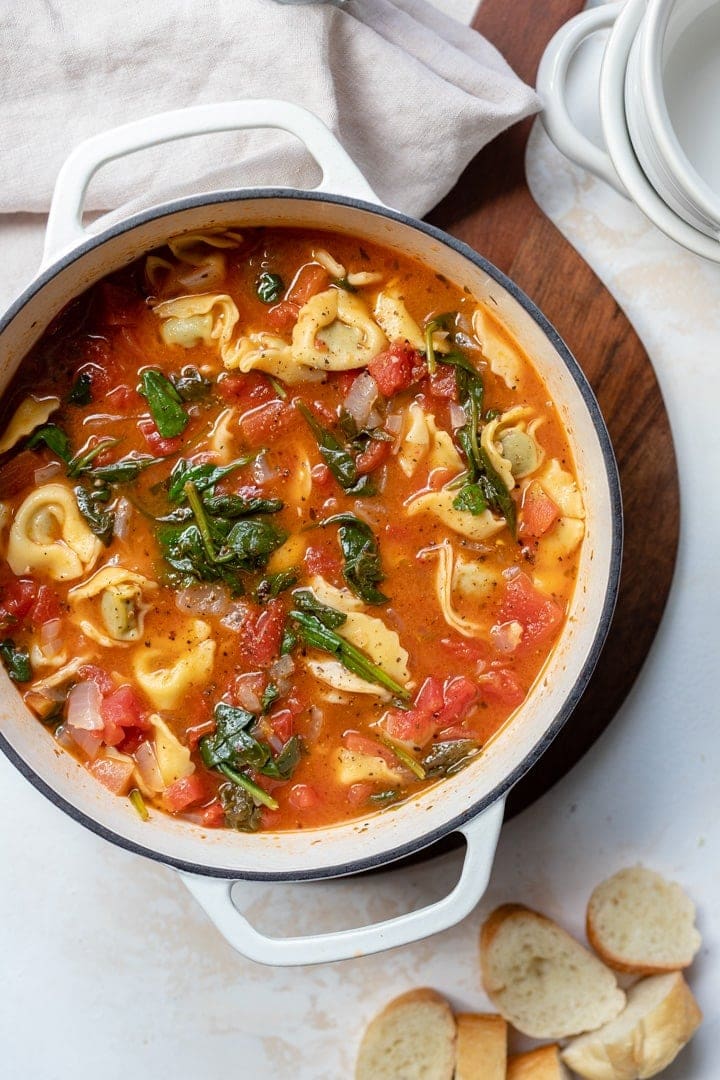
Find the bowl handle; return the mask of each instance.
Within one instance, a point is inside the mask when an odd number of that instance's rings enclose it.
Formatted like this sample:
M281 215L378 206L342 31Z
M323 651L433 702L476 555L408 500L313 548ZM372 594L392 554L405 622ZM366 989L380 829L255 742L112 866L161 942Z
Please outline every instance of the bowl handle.
M458 830L465 837L466 851L461 876L453 890L440 900L424 908L372 925L330 933L300 937L279 938L266 936L253 927L235 905L232 893L242 882L181 873L184 882L214 924L231 946L245 956L259 963L276 966L310 965L366 956L417 941L453 926L472 911L484 893L488 882L503 816L504 800L499 800Z
M545 128L555 145L569 158L606 182L627 198L627 193L619 179L608 153L597 146L577 128L570 116L567 104L567 78L569 65L575 53L582 43L595 32L612 27L622 7L623 3L609 3L583 11L563 25L556 33L547 46L541 60L537 76L537 91L543 107L541 117Z
M43 260L44 267L62 251L79 243L86 235L82 222L83 205L89 183L100 167L112 160L165 142L202 134L252 128L275 128L285 130L301 140L322 170L323 179L316 191L339 193L376 203L380 201L356 165L326 125L313 113L298 105L274 99L255 99L199 105L143 118L96 135L84 141L73 150L61 168L55 186L48 219Z

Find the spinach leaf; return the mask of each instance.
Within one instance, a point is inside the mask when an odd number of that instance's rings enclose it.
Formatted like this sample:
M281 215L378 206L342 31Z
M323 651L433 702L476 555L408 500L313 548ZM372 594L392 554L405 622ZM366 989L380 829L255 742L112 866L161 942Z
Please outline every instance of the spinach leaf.
M198 492L212 492L217 483L226 476L250 463L254 460L255 455L245 455L226 466L216 466L210 463L192 464L187 458L180 458L172 469L169 480L168 498L171 503L178 504L184 504L187 500L187 494L185 490L185 484L189 482L193 483Z
M72 386L67 399L69 403L79 405L86 405L90 403L92 399L91 389L92 385L92 381L90 376L86 371L78 375Z
M143 471L151 466L162 463L167 459L144 456L129 457L104 466L96 466L88 471L93 479L108 483L124 483L134 481Z
M199 743L200 752L205 765L210 769L222 763L232 763L235 759L236 750L244 751L247 744L245 737L248 729L256 720L255 716L245 709L220 702L215 706L214 713L216 729L213 734L204 736Z
M17 683L24 683L32 680L32 670L28 650L23 647L17 647L12 638L6 638L0 642L0 656L11 680Z
M197 368L189 366L184 368L180 375L171 375L170 380L182 402L201 400L209 395L213 384L206 378L201 373Z
M189 418L182 406L182 400L175 387L166 376L156 369L145 369L141 376L140 392L147 400L154 421L160 435L164 438L176 437L182 433L189 422Z
M335 656L348 670L369 681L387 688L398 698L403 701L409 700L410 696L409 692L384 671L360 650L325 625L317 616L294 610L288 614L297 626L300 635L306 644Z
M263 714L267 713L280 696L280 692L277 686L269 682L261 696L261 707Z
M480 455L481 461L484 472L483 485L488 502L500 513L504 516L511 532L515 537L517 528L515 503L502 479L495 469L485 451L481 448Z
M244 519L237 522L229 532L226 542L227 547L233 554L238 565L247 570L260 569L265 566L271 554L287 540L288 534L270 522L254 519Z
M69 438L62 428L54 424L48 424L38 429L30 438L27 443L27 448L32 449L41 444L45 445L67 464L71 461L72 453Z
M302 754L301 742L298 736L292 736L284 745L276 758L271 760L260 770L262 774L272 778L287 780L291 777L301 758Z
M346 623L347 615L343 612L321 603L309 589L300 589L293 593L293 604L297 610L316 616L324 626L330 629L336 629Z
M451 775L463 768L479 752L480 748L475 740L469 739L460 739L451 741L435 743L430 749L423 759L423 764L427 778L434 778Z
M452 505L456 509L468 512L475 516L482 514L487 508L487 501L484 492L478 483L466 482L462 487L453 501Z
M322 525L339 524L338 537L345 562L343 575L352 592L367 603L373 605L381 605L387 603L389 598L376 587L384 578L377 541L369 525L352 513L342 513L323 520Z
M275 302L282 294L285 290L284 282L281 276L275 273L264 271L259 276L256 283L256 290L258 297L263 303L268 304Z
M287 625L283 631L280 647L280 656L289 655L297 644L297 637Z
M259 827L261 811L250 794L244 787L229 781L221 786L218 793L219 799L224 811L226 825L241 831L254 831Z
M352 455L333 434L322 427L313 414L304 403L298 400L294 403L307 422L317 442L321 456L340 486L349 494L362 495L374 495L376 489L369 475L358 477L355 459Z
M283 592L292 587L297 583L298 577L298 572L294 569L278 572L267 577L260 581L255 591L255 597L258 603L265 604L268 600L277 598Z
M279 499L268 499L260 497L246 498L236 494L228 495L205 495L202 500L208 513L231 519L235 519L255 514L274 514L283 509L284 503Z
M178 525L170 524L161 526L157 533L157 539L163 557L171 569L167 579L175 586L181 588L198 581L221 581L227 585L233 595L237 596L245 593L243 576L239 569L226 564L217 562L209 558L198 526L193 523L188 525Z
M457 314L456 312L449 312L437 316L429 320L425 327L425 335L426 357L429 373L434 374L437 368L437 361L432 336L438 330L448 330L454 325Z
M107 501L110 493L106 490L91 491L79 485L74 488L74 492L79 511L85 519L91 531L107 546L111 543L114 529L114 518L111 512L102 509L101 503Z
M101 453L112 448L118 444L121 440L115 438L107 437L100 440L95 446L81 454L73 456L67 464L67 476L74 479L84 473L90 472L92 463Z

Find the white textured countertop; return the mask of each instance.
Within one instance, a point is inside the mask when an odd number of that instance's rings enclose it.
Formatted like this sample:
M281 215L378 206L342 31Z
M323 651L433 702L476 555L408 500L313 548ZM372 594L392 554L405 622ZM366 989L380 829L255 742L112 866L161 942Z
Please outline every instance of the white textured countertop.
M0 757L0 1075L11 1080L113 1080L154 1075L189 1080L202 1076L268 1077L274 1080L343 1080L350 1077L358 1039L367 1020L392 996L416 985L433 985L464 1010L488 1007L479 982L476 935L483 916L498 902L515 899L541 909L580 935L586 898L596 881L623 865L642 862L681 881L698 903L704 946L689 979L707 1017L693 1044L666 1074L667 1080L718 1080L716 1033L720 1019L720 711L717 698L719 581L715 548L720 530L720 506L714 481L720 469L720 363L720 270L677 248L611 189L569 165L536 128L529 153L530 184L540 204L613 291L637 328L655 364L675 433L683 499L681 541L674 588L654 649L630 697L610 728L583 761L546 797L503 830L489 891L476 912L454 929L412 947L338 965L292 970L267 970L232 953L171 871L114 848L62 815ZM446 892L459 871L460 853L408 871L342 882L293 886L248 886L248 903L257 922L280 931L288 918L296 931L376 920ZM1 219L0 303L7 301L27 283L39 261L44 223L38 218Z

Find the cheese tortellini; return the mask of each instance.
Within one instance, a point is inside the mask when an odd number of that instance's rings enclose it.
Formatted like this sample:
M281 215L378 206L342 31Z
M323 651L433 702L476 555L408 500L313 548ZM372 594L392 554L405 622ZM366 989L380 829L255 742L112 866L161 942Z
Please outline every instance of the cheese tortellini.
M458 612L453 605L453 594L455 559L453 550L450 542L446 540L419 553L419 557L427 560L432 557L437 558L436 590L441 610L444 618L449 627L464 636L474 638L483 632L483 626Z
M191 760L190 751L187 747L183 746L158 714L151 714L149 718L154 730L154 749L158 767L163 786L167 788L177 780L189 775L195 771L195 766Z
M524 406L515 406L484 425L481 437L481 445L508 490L512 490L517 480L529 475L537 470L544 460L544 452L534 436L542 422L542 418L530 419L534 414L532 409Z
M474 312L472 322L474 335L479 344L492 372L503 380L508 389L516 389L521 379L523 368L528 362L520 348L512 342L506 334L500 331L497 321L485 304L481 303Z
M57 581L65 581L81 577L93 567L102 550L102 543L91 531L81 515L71 488L61 483L50 483L39 488L28 495L18 510L9 532L7 559L14 574L39 573Z
M221 356L229 349L234 329L239 319L239 314L236 304L228 294L202 293L160 302L154 306L154 312L162 321L160 332L165 344L191 348L201 343L209 345L217 341Z
M368 782L381 782L390 786L398 784L402 778L399 771L392 769L382 757L356 752L341 746L337 753L337 778L340 783L347 786L357 783Z
M292 334L292 350L295 363L324 371L342 371L364 367L373 357L388 345L387 338L376 322L372 319L363 300L341 288L330 288L312 297L301 309Z
M407 505L407 512L410 517L420 513L431 513L455 533L474 541L484 541L501 531L505 525L504 518L494 515L488 508L478 515L474 515L468 511L456 509L453 505L458 490L444 488L438 491L428 492L412 499Z
M140 648L135 654L133 660L134 673L139 685L156 708L163 710L171 710L179 706L189 691L205 686L211 677L215 658L216 643L211 637L211 627L203 621L196 619L186 624L182 631L178 631L174 641L149 648Z
M565 560L578 548L585 534L585 511L582 498L576 481L572 474L564 470L557 459L552 459L535 478L560 511L560 518L553 527L544 535L536 553L533 575L536 584L549 593L561 590L565 568Z
M158 584L139 574L114 565L101 568L88 582L70 589L67 597L78 611L76 617L83 633L103 646L128 645L141 639L143 632L145 614L150 609L144 598L146 593L157 590ZM100 629L90 616L95 614L92 602L99 596L99 612L104 629Z
M60 406L60 399L54 396L36 398L31 395L23 400L14 413L5 431L0 439L0 454L4 454L14 446L23 438L30 435L36 428L46 423L49 418Z
M449 433L437 427L434 415L425 412L417 402L412 402L407 411L398 456L398 463L407 477L413 476L421 462L426 458L429 472L440 467L457 474L463 470L462 461Z
M387 288L380 292L376 299L374 310L375 319L382 329L390 342L406 342L412 347L420 351L425 351L425 343L424 336L419 326L410 314L403 300L393 288Z

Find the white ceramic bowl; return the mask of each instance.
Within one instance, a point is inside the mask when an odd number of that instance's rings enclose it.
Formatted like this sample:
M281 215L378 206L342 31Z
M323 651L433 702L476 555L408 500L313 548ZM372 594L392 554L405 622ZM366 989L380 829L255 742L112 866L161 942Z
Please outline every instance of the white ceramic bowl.
M538 89L543 105L543 122L551 138L565 155L606 181L622 194L631 198L652 222L671 238L688 249L714 262L720 262L720 242L711 223L700 209L693 225L679 213L680 204L689 205L687 187L668 181L661 194L641 165L629 129L628 102L647 101L638 88L639 76L637 65L629 70L633 49L640 55L639 36L646 10L645 0L629 0L625 5L614 3L586 10L565 24L550 42L543 56L538 73ZM599 106L605 148L596 147L573 123L567 105L567 77L570 64L580 45L592 34L611 29L605 48L599 78ZM645 132L647 145L648 122L642 122L634 112L635 130ZM585 79L598 82L597 73L587 70ZM706 224L706 231L698 227L702 219Z
M280 102L252 101L200 107L135 122L80 145L60 172L50 216L45 263L38 277L0 322L3 353L0 386L6 385L20 361L51 320L72 299L92 283L181 232L219 226L250 227L267 223L350 232L415 257L491 303L537 364L567 428L586 505L586 536L580 555L579 576L566 625L548 663L518 714L467 769L393 810L334 827L273 834L210 830L155 812L147 824L100 785L69 754L59 753L48 733L29 713L3 671L0 681L0 747L27 778L62 810L106 839L177 869L232 945L258 961L282 964L312 963L371 952L412 941L453 924L469 912L481 896L488 880L507 791L537 760L571 714L592 672L611 620L619 580L622 534L620 493L614 457L595 398L578 365L552 326L518 287L470 248L436 229L380 205L361 174L322 123L304 110ZM188 198L154 208L92 235L82 229L82 202L90 179L101 163L135 149L202 132L261 126L288 129L304 141L324 172L323 184L312 193L286 189L245 189ZM418 851L451 832L463 832L468 847L461 879L451 894L435 904L380 925L308 938L270 939L257 932L234 905L243 879L306 880L349 874L379 866Z

